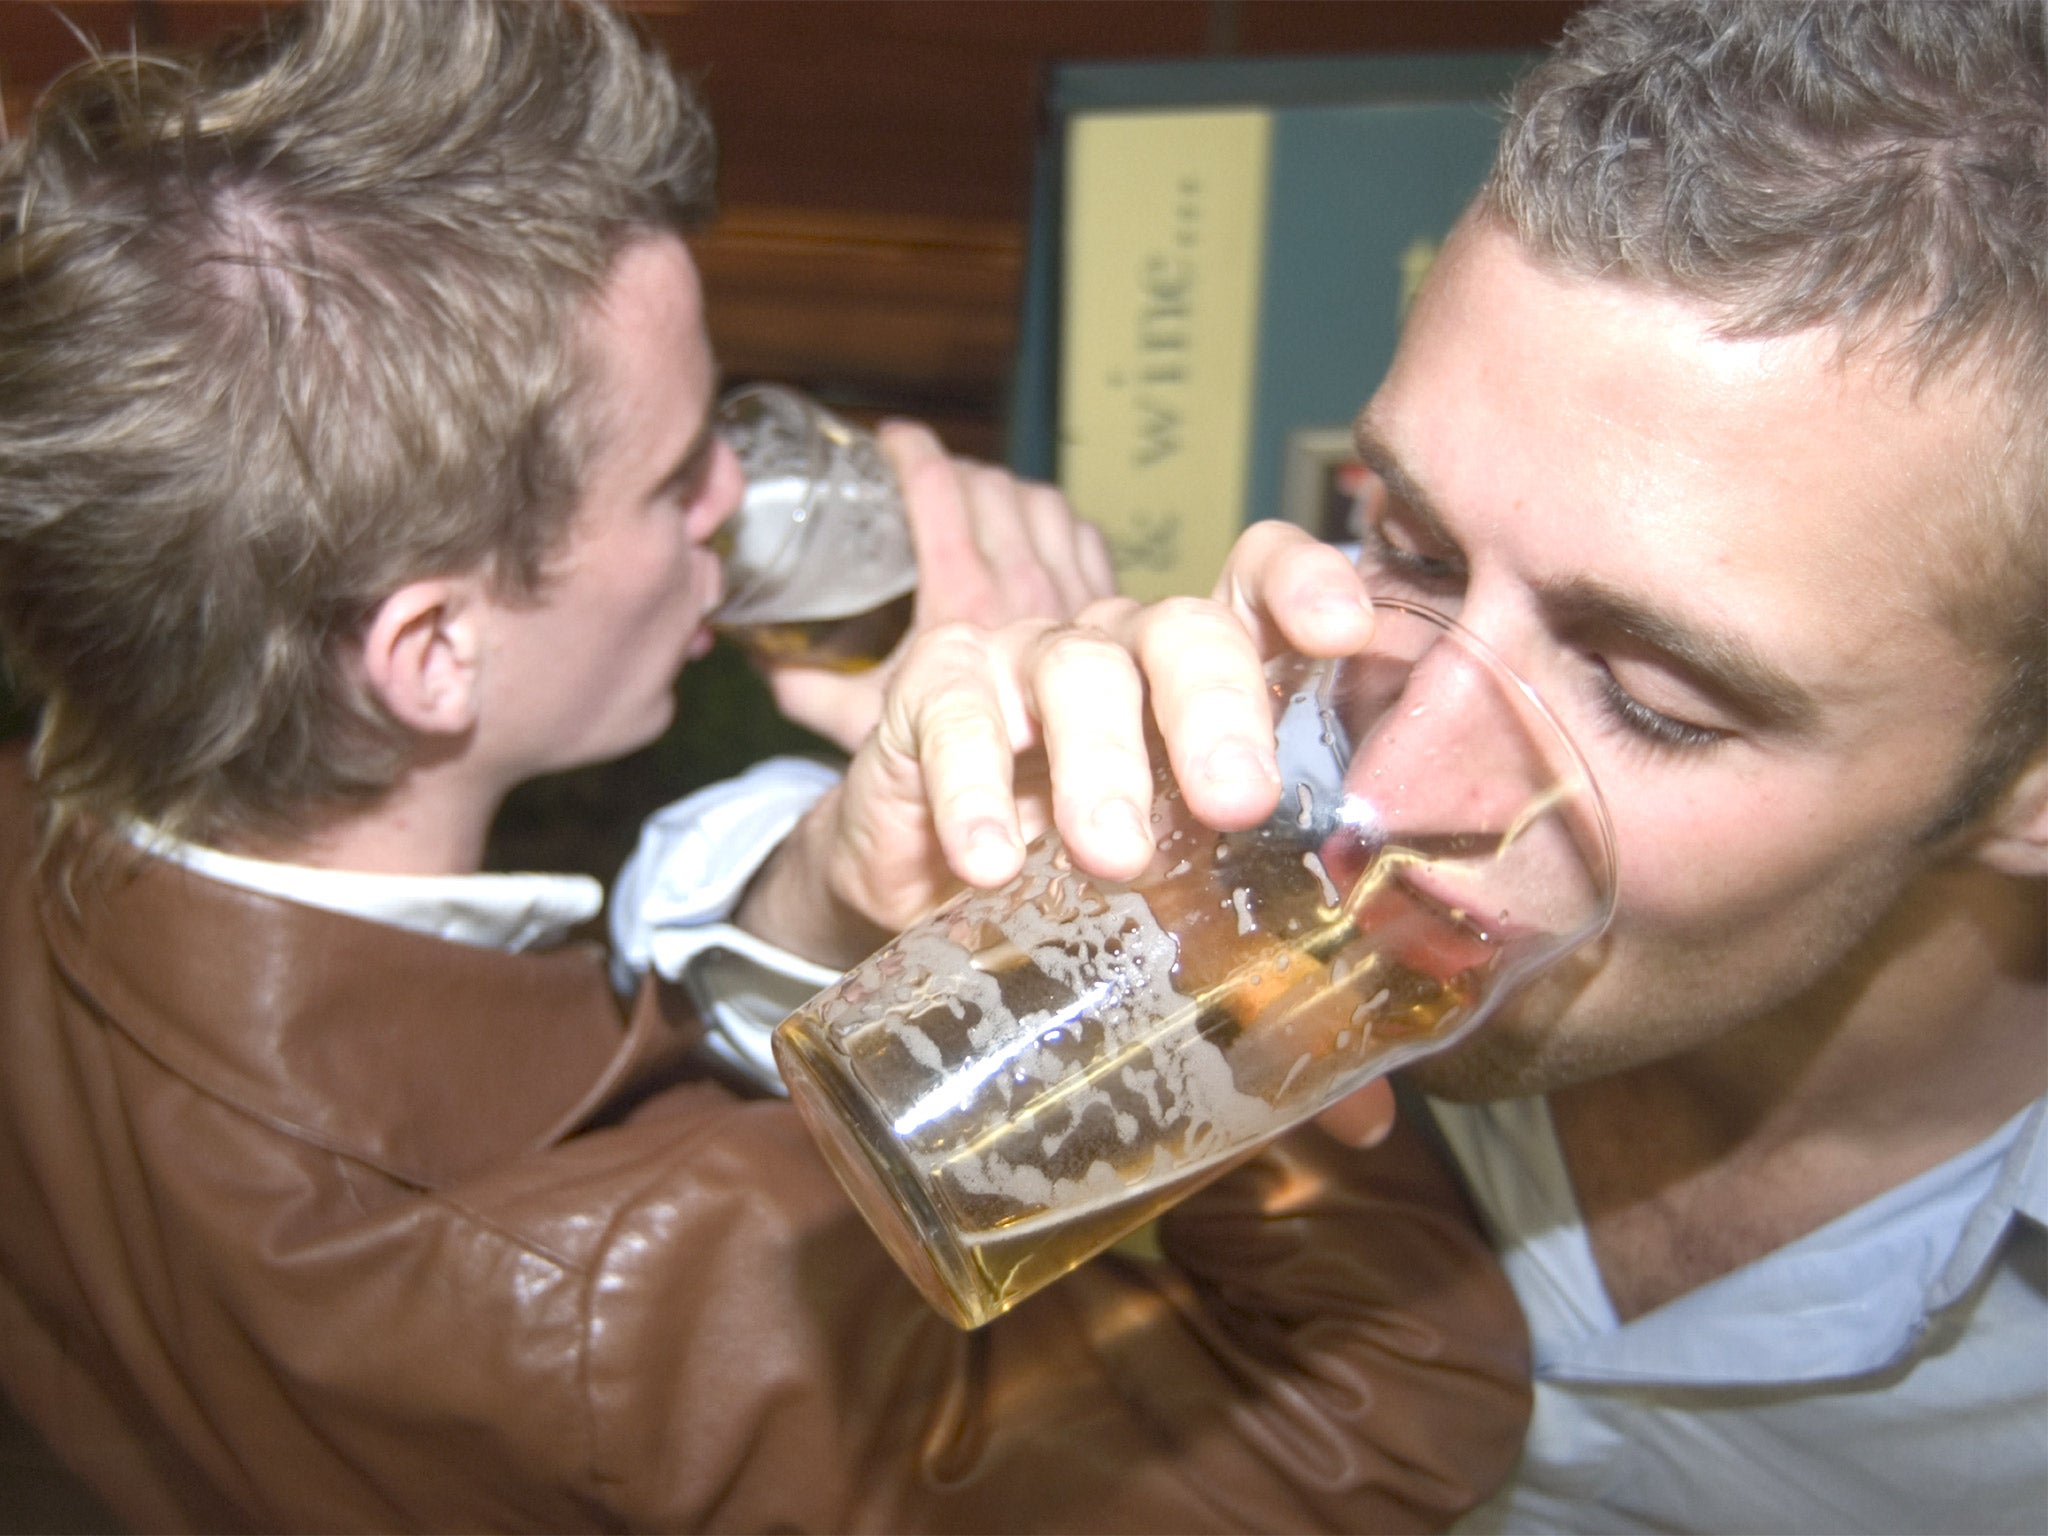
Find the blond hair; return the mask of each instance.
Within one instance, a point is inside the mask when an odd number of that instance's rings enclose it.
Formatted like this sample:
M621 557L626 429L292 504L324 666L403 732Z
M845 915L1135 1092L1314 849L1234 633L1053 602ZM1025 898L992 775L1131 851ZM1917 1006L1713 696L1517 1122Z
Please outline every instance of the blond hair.
M649 231L692 228L710 209L712 137L694 98L622 20L597 6L459 0L340 0L308 6L212 58L98 57L57 82L0 157L0 639L42 707L35 768L56 822L136 816L198 841L294 830L308 813L374 800L408 760L408 734L378 707L343 658L382 598L412 578L482 570L514 592L534 591L566 531L593 425L582 410L574 324L627 242Z

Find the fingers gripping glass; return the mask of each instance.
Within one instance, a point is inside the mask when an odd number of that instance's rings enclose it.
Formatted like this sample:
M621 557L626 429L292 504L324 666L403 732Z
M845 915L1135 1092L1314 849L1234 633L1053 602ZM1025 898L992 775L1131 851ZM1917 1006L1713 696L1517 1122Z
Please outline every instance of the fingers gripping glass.
M1447 618L1411 604L1382 600L1369 648L1337 663L1284 655L1267 666L1285 793L1275 816L1248 832L1218 833L1194 820L1164 769L1156 782L1153 862L1127 885L1093 879L1075 870L1055 833L1032 845L1023 873L1000 890L962 892L781 1025L773 1046L794 1100L847 1189L901 1266L938 1310L964 1328L983 1324L1345 1094L1478 1028L1523 981L1601 931L1613 908L1616 874L1606 813L1581 757L1534 693L1481 642Z

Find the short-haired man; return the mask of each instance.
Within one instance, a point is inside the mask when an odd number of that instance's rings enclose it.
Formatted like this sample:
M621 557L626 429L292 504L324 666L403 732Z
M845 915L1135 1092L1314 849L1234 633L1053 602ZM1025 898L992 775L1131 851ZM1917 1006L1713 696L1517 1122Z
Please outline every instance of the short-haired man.
M108 59L66 81L0 157L0 634L43 707L33 758L0 756L0 1379L45 1436L136 1529L1406 1529L1443 1523L1509 1467L1528 1409L1525 1331L1504 1280L1444 1170L1399 1136L1371 1163L1311 1132L1190 1202L1164 1235L1171 1262L1107 1261L970 1338L930 1314L850 1211L786 1105L741 1100L699 1064L696 1019L657 986L623 1019L597 953L556 940L598 904L586 882L476 873L500 799L529 776L631 750L660 732L719 587L706 542L738 497L736 458L709 428L716 378L685 233L707 193L709 138L668 72L600 9L390 1L313 7L219 65ZM925 562L924 633L889 686L806 687L818 720L866 743L744 897L754 931L831 960L912 914L948 872L998 878L1017 848L1008 763L1075 665L1109 661L1134 707L1123 642L1153 649L1163 711L1188 715L1209 671L1249 671L1251 642L1221 605L1153 615L1099 602L1100 629L1056 624L1103 587L1063 503L892 430ZM1142 834L1120 775L1092 775L1086 725L1048 708L1044 727L1077 858L1113 868ZM1347 572L1321 569L1329 607L1288 603L1296 634L1337 645L1367 624ZM1204 784L1189 793L1224 821L1273 791L1262 779ZM938 620L1040 615L1003 635ZM986 700L1011 702L998 735L973 729Z
M1457 611L1540 687L1585 749L1615 819L1622 895L1609 933L1459 1049L1410 1071L1492 1230L1531 1322L1538 1401L1521 1468L1474 1530L2038 1531L2048 1525L2048 918L2048 50L2037 0L1898 3L1620 0L1579 13L1559 50L1522 85L1492 179L1439 258L1356 435L1374 478L1362 509L1366 583ZM1299 538L1272 524L1246 535L1239 574L1285 561Z
M1491 184L1438 273L1359 432L1381 490L1367 517L1376 576L1455 603L1569 701L1615 813L1626 894L1602 950L1474 1047L1417 1073L1502 1245L1537 1338L1540 1403L1524 1471L1483 1522L1501 1527L2037 1531L2048 1514L2048 919L2048 38L2037 2L1617 5L1583 16L1560 55L1526 83Z

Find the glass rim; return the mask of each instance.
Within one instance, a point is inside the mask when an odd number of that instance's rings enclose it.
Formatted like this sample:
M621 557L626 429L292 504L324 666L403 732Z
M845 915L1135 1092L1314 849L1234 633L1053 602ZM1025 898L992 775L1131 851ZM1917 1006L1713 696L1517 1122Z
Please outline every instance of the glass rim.
M1581 748L1535 687L1485 639L1452 615L1409 599L1368 594L1374 611L1386 610L1410 616L1443 631L1509 684L1562 748L1585 794L1579 798L1589 807L1600 865L1594 872L1606 897L1599 920L1585 939L1598 938L1609 926L1619 902L1621 875L1613 825L1604 793ZM1328 660L1333 666L1370 652L1370 641L1364 648Z
M814 512L828 455L826 413L820 404L801 390L771 381L757 381L728 388L714 399L710 420L712 431L727 441L745 464L730 436L737 411L751 403L761 402L764 413L776 411L781 402L804 432L811 462L804 473L803 499L790 509L771 555L754 563L739 583L728 585L710 615L714 622L723 622L786 578ZM724 580L731 584L735 569L733 558L738 524L746 515L744 488L741 503L712 538L709 546L719 561Z

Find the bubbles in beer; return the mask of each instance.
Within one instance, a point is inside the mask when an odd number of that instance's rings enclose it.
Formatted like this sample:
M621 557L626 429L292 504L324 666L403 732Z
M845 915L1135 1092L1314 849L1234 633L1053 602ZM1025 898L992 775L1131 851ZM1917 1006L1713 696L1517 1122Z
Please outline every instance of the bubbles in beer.
M1346 895L1314 848L1304 853L1287 813L1261 831L1220 836L1134 888L1090 880L1041 848L1009 891L969 895L939 927L914 934L865 963L794 1022L889 1114L891 1137L927 1198L944 1211L982 1281L982 1321L1241 1159L1244 1148L1284 1128L1348 1074L1364 1081L1392 1047L1449 1032L1463 1015L1492 951L1470 926L1402 881L1403 858L1347 849L1334 863L1362 876Z

